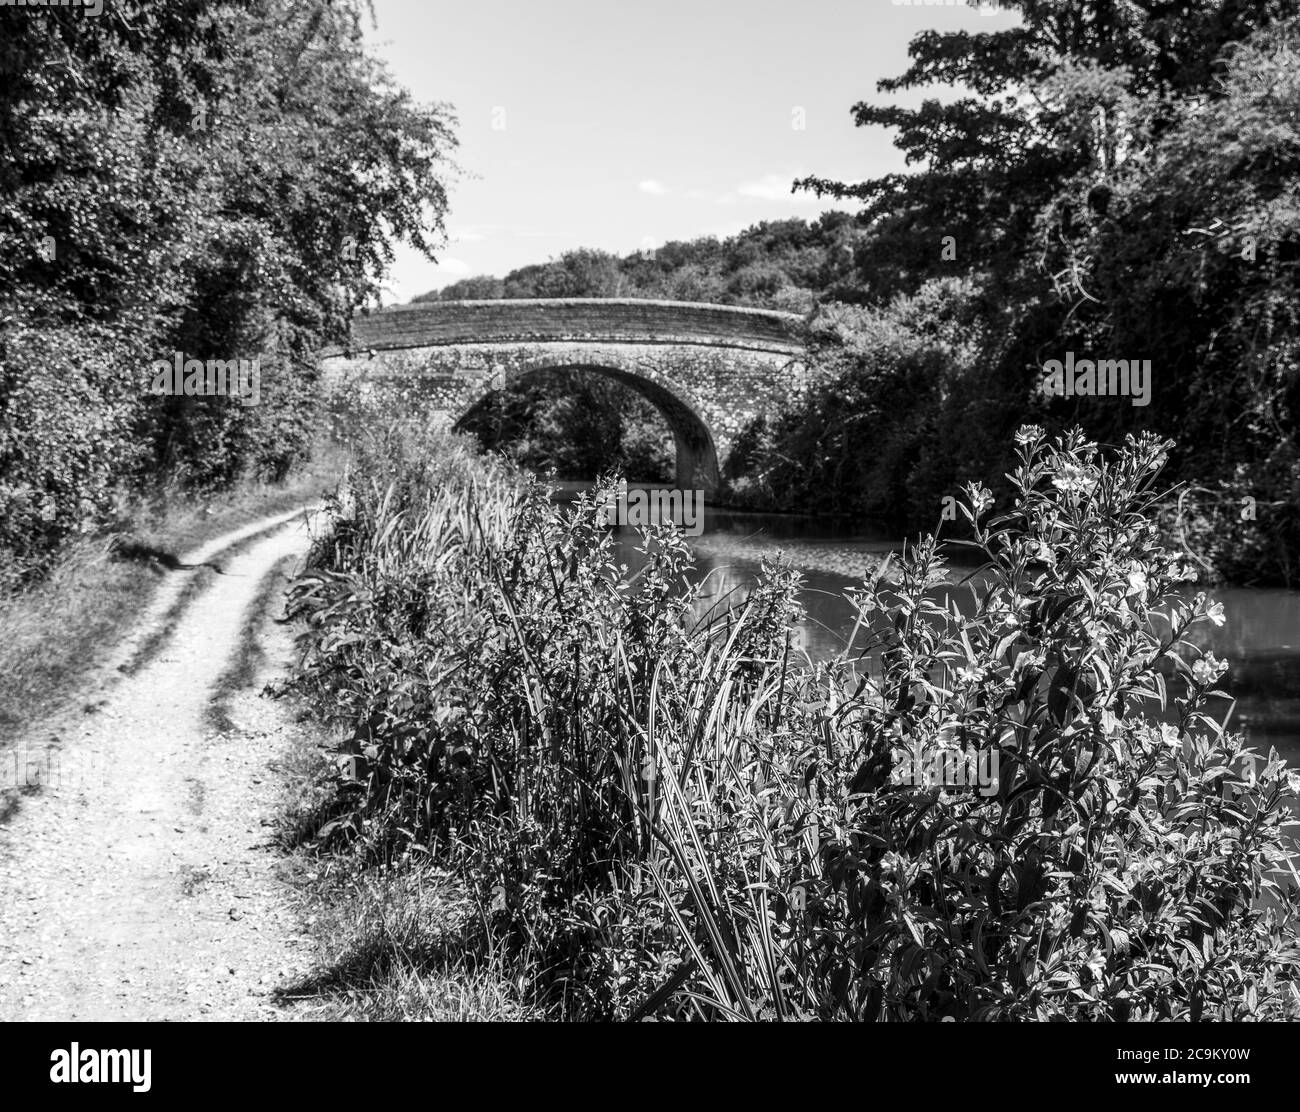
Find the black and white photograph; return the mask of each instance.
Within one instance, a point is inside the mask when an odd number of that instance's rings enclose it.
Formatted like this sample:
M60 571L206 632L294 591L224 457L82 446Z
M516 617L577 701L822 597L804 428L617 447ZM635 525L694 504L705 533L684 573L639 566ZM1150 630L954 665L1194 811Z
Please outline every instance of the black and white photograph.
M408 1066L473 1072L475 1089L587 1074L584 1056L655 1093L672 1063L783 1102L765 1081L871 1069L945 1101L967 1083L1005 1098L1200 1093L1217 1102L1284 1077L1300 1007L1300 0L0 0L0 1055L10 1099L342 1099L347 1082L389 1100Z

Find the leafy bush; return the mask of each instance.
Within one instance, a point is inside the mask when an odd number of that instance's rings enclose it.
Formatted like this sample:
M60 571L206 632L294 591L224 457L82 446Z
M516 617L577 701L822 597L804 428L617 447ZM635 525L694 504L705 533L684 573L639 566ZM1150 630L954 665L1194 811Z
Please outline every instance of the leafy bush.
M673 474L673 437L663 413L636 389L598 372L573 369L552 369L531 373L488 395L458 421L458 430L473 434L486 450L503 452L522 466L541 474L554 470L561 478L580 478L618 469L634 481L667 482Z
M1296 889L1282 828L1296 799L1296 779L1274 755L1251 774L1239 738L1224 733L1204 710L1224 667L1192 646L1189 631L1223 612L1202 595L1186 597L1187 564L1161 547L1151 515L1168 443L1134 438L1111 460L1077 434L1051 445L1022 430L1012 509L988 521L988 491L968 487L968 518L985 565L970 581L970 604L959 606L933 538L885 564L855 597L869 650L814 666L798 667L790 646L799 576L771 565L745 603L694 620L686 548L672 530L649 531L642 574L615 566L595 498L566 513L539 487L448 442L429 447L394 437L373 445L335 507L336 526L295 591L308 654L298 684L349 730L350 772L339 784L346 811L325 833L383 861L419 848L440 857L465 879L481 909L463 945L511 958L530 975L535 998L577 1016L908 1019L1095 1019L1272 1017L1296 1012ZM993 793L905 782L902 757L916 752L972 752L998 767Z
M1204 710L1226 665L1193 651L1186 634L1199 623L1223 621L1222 607L1182 587L1196 573L1158 544L1151 484L1170 446L1153 438L1133 439L1112 463L1076 434L1047 449L1037 429L1025 429L1010 512L987 522L988 491L970 486L967 510L985 565L972 585L973 603L964 613L939 585L947 578L933 539L908 552L892 580L878 574L856 597L862 623L872 631L878 676L860 697L817 685L808 694L830 700L827 709L756 742L738 773L749 794L723 780L731 798L750 799L746 827L766 852L747 866L746 875L771 877L780 928L758 920L751 895L736 884L715 883L714 918L748 926L730 937L758 939L771 930L784 975L763 980L768 1005L860 1019L1237 1019L1295 1013L1297 963L1293 845L1282 836L1299 784L1274 753L1260 769ZM904 757L943 750L997 755L1000 772L995 795L896 782ZM772 961L757 949L714 945L705 951L713 968L762 969ZM716 978L718 1006L741 1011L745 985ZM738 845L734 820L713 825ZM799 886L805 911L791 907L790 886Z
M1010 437L1001 435L1023 403L1019 392L991 379L981 359L983 332L976 314L977 294L971 282L947 279L928 282L916 295L898 297L885 307L865 309L839 304L825 304L810 322L808 355L814 386L793 409L773 418L762 417L742 433L724 467L737 501L754 507L876 519L908 532L934 526L943 501L965 476L993 473Z
M0 587L11 585L32 569L41 567L63 541L106 517L120 491L134 478L144 452L137 438L140 393L122 369L140 356L122 336L107 328L84 324L77 328L37 328L12 321L0 331L0 552L6 556Z

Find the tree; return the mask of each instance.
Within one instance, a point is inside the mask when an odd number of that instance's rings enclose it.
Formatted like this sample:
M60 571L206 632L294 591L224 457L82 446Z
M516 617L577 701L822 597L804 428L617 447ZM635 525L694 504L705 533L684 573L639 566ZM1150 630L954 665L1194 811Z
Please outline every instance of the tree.
M365 51L358 0L310 0L288 7L263 0L191 0L163 6L123 0L92 20L71 9L0 10L0 334L0 503L6 507L0 549L20 546L36 561L71 531L95 523L109 488L147 479L160 465L195 484L220 485L248 467L274 478L304 454L312 428L314 351L347 335L355 308L374 300L397 239L431 255L441 240L446 199L442 179L453 140L448 109L415 104ZM198 359L262 360L262 405L241 407L224 398L148 397L153 363L179 352ZM72 443L93 427L102 451L82 451ZM42 413L39 436L29 414Z

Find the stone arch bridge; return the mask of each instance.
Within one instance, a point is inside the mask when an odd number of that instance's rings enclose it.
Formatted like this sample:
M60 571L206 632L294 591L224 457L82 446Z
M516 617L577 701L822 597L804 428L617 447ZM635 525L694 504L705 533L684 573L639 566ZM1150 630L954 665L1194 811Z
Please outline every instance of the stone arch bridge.
M794 314L706 304L624 299L521 299L422 303L355 317L351 351L329 353L323 363L325 373L420 380L432 396L432 407L454 425L491 391L532 372L554 368L582 369L609 376L639 391L662 412L677 442L677 486L712 491L720 485L719 461L726 459L737 433L750 419L775 410L806 381L802 318Z

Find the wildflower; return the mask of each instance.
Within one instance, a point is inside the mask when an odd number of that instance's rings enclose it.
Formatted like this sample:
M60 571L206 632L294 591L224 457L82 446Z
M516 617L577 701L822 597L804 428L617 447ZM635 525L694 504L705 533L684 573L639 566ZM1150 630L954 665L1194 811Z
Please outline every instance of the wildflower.
M1066 493L1086 493L1092 490L1096 484L1096 477L1090 473L1090 469L1068 461L1061 466L1059 477L1052 479L1053 486Z
M1107 959L1105 953L1094 949L1089 955L1086 962L1086 966L1092 974L1094 979L1100 981L1104 973Z
M1216 601L1209 606L1204 613L1206 617L1217 626L1222 626L1225 621L1225 612L1222 603Z
M1207 685L1216 682L1228 669L1228 664L1217 659L1212 652L1193 663L1192 670L1193 677L1198 683Z
M1040 426L1034 425L1024 425L1019 429L1015 435L1015 439L1016 443L1023 446L1041 440L1044 435L1044 431Z
M968 486L967 493L975 516L980 516L993 505L994 501L992 494L982 483L973 483Z
M1145 570L1139 566L1135 566L1126 577L1129 585L1129 589L1126 594L1135 594L1144 595L1148 588L1148 582Z
M1175 726L1168 724L1162 724L1159 728L1159 741L1165 748L1176 749L1181 745L1181 741L1178 730Z

